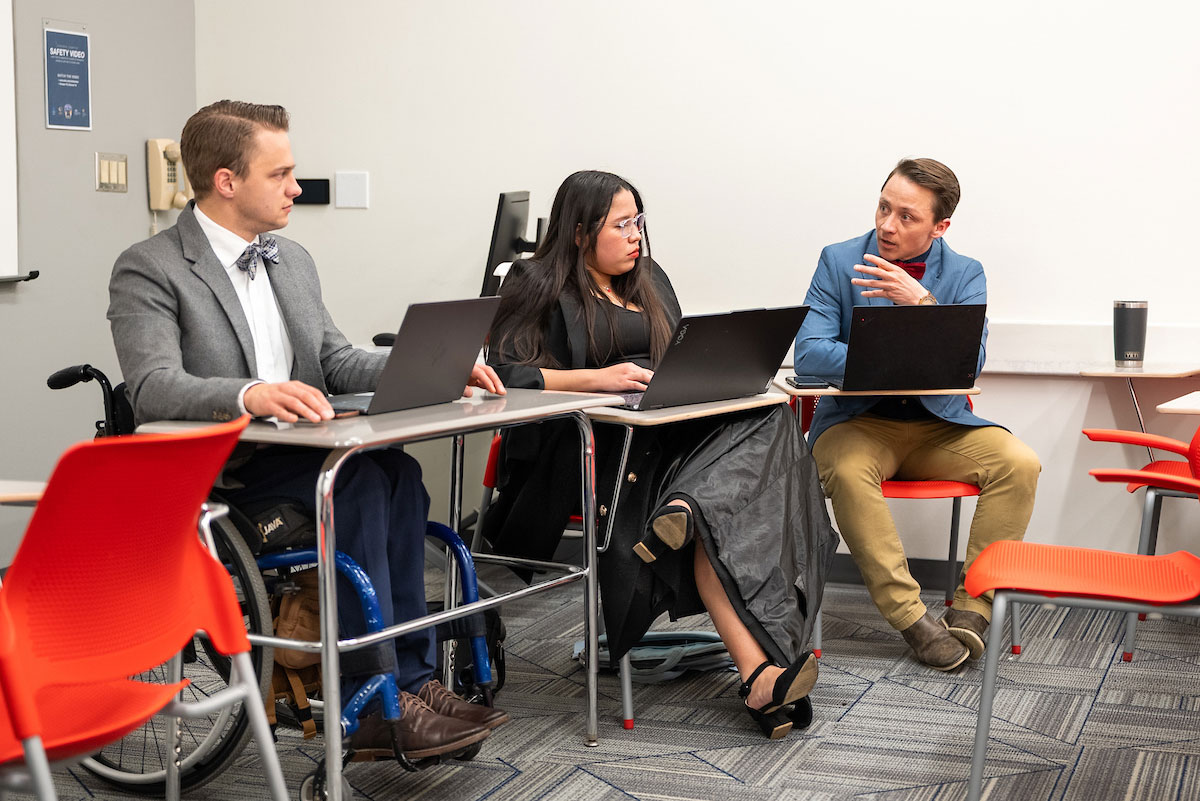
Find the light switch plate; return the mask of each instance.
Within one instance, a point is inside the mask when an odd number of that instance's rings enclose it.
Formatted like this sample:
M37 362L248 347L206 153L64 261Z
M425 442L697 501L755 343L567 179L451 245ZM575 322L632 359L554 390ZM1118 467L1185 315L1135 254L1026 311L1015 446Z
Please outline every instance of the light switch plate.
M360 208L365 209L369 207L369 173L365 171L336 171L335 176L335 208Z
M115 192L124 193L128 192L127 175L127 154L95 152L95 187L98 192Z

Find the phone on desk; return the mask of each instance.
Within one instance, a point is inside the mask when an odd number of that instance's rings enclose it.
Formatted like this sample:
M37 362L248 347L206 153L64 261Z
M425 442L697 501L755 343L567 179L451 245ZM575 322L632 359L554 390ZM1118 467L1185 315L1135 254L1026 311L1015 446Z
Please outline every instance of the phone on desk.
M791 386L797 389L820 389L829 387L831 385L827 381L817 376L807 375L786 376L786 382Z

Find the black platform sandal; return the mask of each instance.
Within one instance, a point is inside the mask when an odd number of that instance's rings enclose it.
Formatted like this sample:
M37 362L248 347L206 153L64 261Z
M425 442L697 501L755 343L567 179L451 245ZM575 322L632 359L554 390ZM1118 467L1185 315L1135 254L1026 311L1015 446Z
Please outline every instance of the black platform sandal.
M691 511L688 507L676 504L669 504L658 509L650 520L652 532L634 546L633 550L645 563L653 562L669 550L677 551L685 547L693 538L694 523Z
M803 730L807 728L811 725L813 718L813 707L810 697L806 696L797 701L791 706L787 716L792 721L793 729L799 730Z

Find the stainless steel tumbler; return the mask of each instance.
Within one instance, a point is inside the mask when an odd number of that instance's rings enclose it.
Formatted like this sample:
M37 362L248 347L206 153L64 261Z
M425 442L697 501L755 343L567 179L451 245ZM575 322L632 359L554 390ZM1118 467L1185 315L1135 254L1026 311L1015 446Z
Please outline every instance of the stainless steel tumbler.
M1148 312L1148 303L1144 301L1114 301L1113 318L1114 356L1117 367L1139 367L1143 364Z

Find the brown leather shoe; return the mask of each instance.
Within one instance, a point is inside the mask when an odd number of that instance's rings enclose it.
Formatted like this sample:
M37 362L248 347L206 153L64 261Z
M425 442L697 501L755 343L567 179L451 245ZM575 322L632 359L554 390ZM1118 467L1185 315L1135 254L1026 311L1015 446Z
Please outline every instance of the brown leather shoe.
M985 651L986 635L990 622L979 613L951 608L946 613L941 621L951 635L968 647L970 659L979 659Z
M414 694L400 692L401 719L394 721L385 721L380 710L362 719L358 728L350 738L349 747L355 751L354 761L365 761L395 758L397 749L406 757L413 760L458 753L487 737L491 732L482 726L438 714Z
M449 690L439 680L430 680L418 690L418 697L439 714L459 720L493 729L508 721L510 715L501 709L468 702Z
M940 671L948 671L958 667L967 659L970 650L953 636L938 622L927 613L909 627L900 633L913 650L916 658L921 662Z

